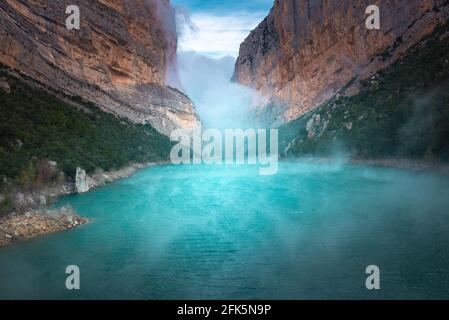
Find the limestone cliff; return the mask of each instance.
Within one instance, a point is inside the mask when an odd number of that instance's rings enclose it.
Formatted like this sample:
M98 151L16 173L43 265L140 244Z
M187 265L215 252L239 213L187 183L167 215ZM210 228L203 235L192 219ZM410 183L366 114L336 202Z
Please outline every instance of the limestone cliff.
M96 104L104 110L129 119L137 123L149 123L161 133L168 134L175 128L190 128L198 122L196 111L190 99L179 91L168 86L173 84L177 78L174 66L177 47L177 38L174 12L168 0L95 0L57 1L47 0L1 0L0 5L0 62L25 74L52 88L74 96L79 96ZM71 4L79 5L81 16L80 30L67 30L65 23L67 16L65 7Z
M241 46L235 69L234 80L242 84L256 88L266 99L266 105L260 109L259 117L266 122L275 125L291 121L322 104L340 92L345 95L353 95L359 92L359 81L366 79L388 66L404 55L407 50L433 31L438 25L447 23L449 15L449 0L378 0L374 1L330 0L276 0L273 8L268 16L248 37ZM379 5L381 15L381 30L368 30L365 25L367 7L373 4Z

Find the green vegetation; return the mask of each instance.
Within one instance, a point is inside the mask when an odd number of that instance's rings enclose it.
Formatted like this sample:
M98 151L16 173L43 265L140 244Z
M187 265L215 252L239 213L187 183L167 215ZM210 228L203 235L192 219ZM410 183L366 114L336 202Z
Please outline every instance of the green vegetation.
M44 182L58 179L59 175L48 164L49 160L57 162L57 166L68 178L73 178L78 165L91 173L97 169L109 170L121 168L131 162L142 162L168 160L172 143L168 138L160 134L150 125L137 125L104 112L91 104L82 102L80 98L73 99L84 106L82 111L64 102L53 94L44 89L29 85L24 81L8 75L7 69L3 67L0 70L0 78L5 78L11 88L10 94L0 89L0 183L4 185L7 180L14 185L28 186L36 182Z
M361 82L361 93L352 97L337 97L319 108L295 121L280 128L281 146L287 147L292 140L287 156L332 156L342 152L360 159L405 158L449 162L449 37L441 41L441 36L447 32L447 28L441 28L410 51L406 57L379 73L374 78ZM307 131L307 123L318 113L321 119L316 126L318 133L310 135ZM324 126L325 130L320 131Z

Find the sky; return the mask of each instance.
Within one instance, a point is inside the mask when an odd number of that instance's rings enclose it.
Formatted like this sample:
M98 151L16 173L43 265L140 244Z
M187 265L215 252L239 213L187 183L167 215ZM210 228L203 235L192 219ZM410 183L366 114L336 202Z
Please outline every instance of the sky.
M172 4L178 9L178 25L181 30L179 49L182 51L194 51L211 58L221 58L227 56L237 57L240 45L247 36L268 14L274 2L273 0L171 0Z
M261 97L253 90L231 81L235 63L240 45L248 35L268 14L275 0L171 0L172 5L176 7L179 38L178 59L178 70L181 83L181 88L194 102L201 119L203 127L218 129L235 128L252 128L253 108L260 104Z

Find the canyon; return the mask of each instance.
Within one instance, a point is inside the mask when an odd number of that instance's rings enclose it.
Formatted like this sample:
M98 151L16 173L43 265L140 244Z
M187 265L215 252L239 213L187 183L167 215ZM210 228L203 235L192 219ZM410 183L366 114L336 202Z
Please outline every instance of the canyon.
M176 65L177 38L175 13L168 0L119 0L77 1L81 14L81 26L79 30L68 30L65 25L66 17L66 4L61 1L41 1L5 0L0 3L0 43L0 62L26 76L38 81L47 87L73 97L79 97L98 106L104 111L126 118L137 124L149 124L162 134L169 135L172 130L179 128L193 128L199 121L193 102L177 88L181 88L177 74Z
M277 126L290 122L313 110L337 95L354 96L360 92L360 82L367 79L396 62L406 54L408 50L434 31L438 26L445 25L449 19L449 2L445 0L352 1L348 0L329 1L325 0L310 1L305 0L276 0L270 13L246 39L241 45L232 80L255 89L263 95L265 103L257 109L257 118L263 124ZM380 30L368 30L365 25L367 7L375 3L380 9Z

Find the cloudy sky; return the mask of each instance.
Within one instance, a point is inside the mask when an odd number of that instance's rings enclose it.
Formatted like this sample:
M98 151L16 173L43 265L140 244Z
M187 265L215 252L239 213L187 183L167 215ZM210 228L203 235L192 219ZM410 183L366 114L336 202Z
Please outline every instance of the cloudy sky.
M182 35L180 39L180 49L183 51L194 51L212 58L219 58L229 55L235 57L237 56L240 43L244 40L251 30L255 28L264 18L269 12L273 4L274 0L172 0L172 4L178 8L180 22Z

